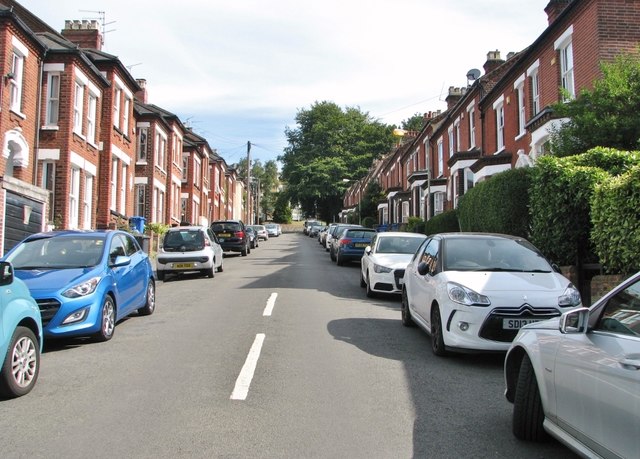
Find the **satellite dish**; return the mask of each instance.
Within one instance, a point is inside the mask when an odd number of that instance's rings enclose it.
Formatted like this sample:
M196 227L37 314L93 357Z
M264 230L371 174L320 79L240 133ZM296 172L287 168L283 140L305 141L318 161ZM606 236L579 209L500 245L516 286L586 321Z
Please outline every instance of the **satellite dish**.
M466 75L468 81L473 81L477 80L480 76L481 73L479 69L474 69L476 68L469 70Z

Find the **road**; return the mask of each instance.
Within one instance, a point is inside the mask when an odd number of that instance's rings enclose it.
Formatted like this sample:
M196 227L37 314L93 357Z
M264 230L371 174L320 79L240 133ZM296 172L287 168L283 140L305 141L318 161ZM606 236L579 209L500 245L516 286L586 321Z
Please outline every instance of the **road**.
M391 297L368 300L359 286L358 264L338 268L315 240L295 232L265 241L247 257L225 256L224 271L211 279L190 276L158 283L156 313L147 317L131 317L118 324L113 340L104 344L80 339L49 343L42 357L40 378L34 390L25 397L0 402L0 455L4 458L446 458L473 457L510 458L567 458L573 455L559 443L530 444L517 441L510 432L511 406L503 397L502 356L461 355L439 359L431 354L428 336L416 328L406 329L400 323L399 299Z

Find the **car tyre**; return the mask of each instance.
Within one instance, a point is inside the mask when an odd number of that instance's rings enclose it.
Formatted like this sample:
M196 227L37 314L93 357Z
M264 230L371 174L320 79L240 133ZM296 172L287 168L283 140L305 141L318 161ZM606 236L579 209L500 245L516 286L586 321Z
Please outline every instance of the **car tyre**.
M367 272L366 285L366 296L369 298L373 298L376 296L376 292L373 291L370 286L371 282L368 274Z
M330 250L330 255L331 261L336 261L336 256L332 250Z
M205 270L205 275L209 278L214 278L215 276L215 269L214 267L215 263L215 259L214 261L211 268Z
M405 289L403 289L402 292L401 313L401 317L402 325L406 327L411 327L415 325L415 324L412 318L408 303L408 297Z
M431 319L431 338L432 350L435 355L440 356L446 356L447 353L444 341L442 324L441 315L438 307L434 306L432 310Z
M155 307L155 283L151 278L148 283L145 304L142 308L138 309L138 313L144 316L153 314Z
M512 429L514 435L519 439L529 441L544 441L549 439L549 436L543 427L544 417L544 413L534 369L528 356L524 355L521 363L515 392Z
M0 372L0 395L4 398L15 398L26 394L32 390L38 378L40 365L40 348L36 336L32 330L26 327L18 326L14 332L3 363Z
M217 269L218 272L223 272L223 261L222 259L220 265Z
M367 285L361 270L360 281L360 287L365 289L366 285Z
M241 252L241 256L245 257L246 255L247 257L248 251L248 250L246 246L245 247Z
M165 280L165 272L163 271L157 271L156 275L157 275L158 280L163 281Z
M116 309L112 296L106 295L101 310L101 318L100 331L95 336L95 341L100 342L104 342L109 340L112 338L115 331Z
M338 252L336 256L336 262L338 266L344 266L345 262L344 261L344 257L342 257L340 256L340 252Z

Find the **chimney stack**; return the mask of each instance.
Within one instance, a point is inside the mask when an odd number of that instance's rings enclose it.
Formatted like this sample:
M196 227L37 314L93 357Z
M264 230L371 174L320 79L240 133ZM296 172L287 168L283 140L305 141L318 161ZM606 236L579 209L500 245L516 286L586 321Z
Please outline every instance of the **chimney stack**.
M544 10L547 14L548 18L548 24L551 25L564 10L569 4L573 0L550 0Z
M465 92L465 88L454 87L449 87L448 95L445 100L447 104L447 110L451 109L459 100L463 96Z
M487 53L487 60L483 67L485 74L487 74L491 72L497 68L505 62L505 61L501 59L501 55L499 50L494 50L496 51L491 51Z
M143 103L146 104L148 96L146 86L147 82L146 79L136 79L137 84L140 88L140 90L136 92L135 97L138 101Z
M102 50L103 42L103 37L99 29L99 24L97 20L65 20L65 27L60 33L68 40L82 48L89 49Z

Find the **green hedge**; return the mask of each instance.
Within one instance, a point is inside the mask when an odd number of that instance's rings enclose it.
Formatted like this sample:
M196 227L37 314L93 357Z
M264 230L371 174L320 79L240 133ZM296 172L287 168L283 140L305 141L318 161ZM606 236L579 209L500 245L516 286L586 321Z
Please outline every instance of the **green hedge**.
M428 235L447 232L460 232L460 225L458 219L458 211L454 209L437 215L428 220L424 225L424 233Z
M640 207L640 166L636 165L624 174L613 178L596 186L591 203L591 219L593 226L591 237L601 263L607 272L630 274L640 270L640 219L638 215Z
M375 225L377 225L377 220L374 218L369 216L362 218L362 226L366 227L367 228L374 228Z
M461 231L470 231L489 232L509 234L529 238L529 212L528 208L529 194L532 172L532 168L519 168L509 170L495 175L486 181L480 183L466 193L460 200L458 208L458 216Z

